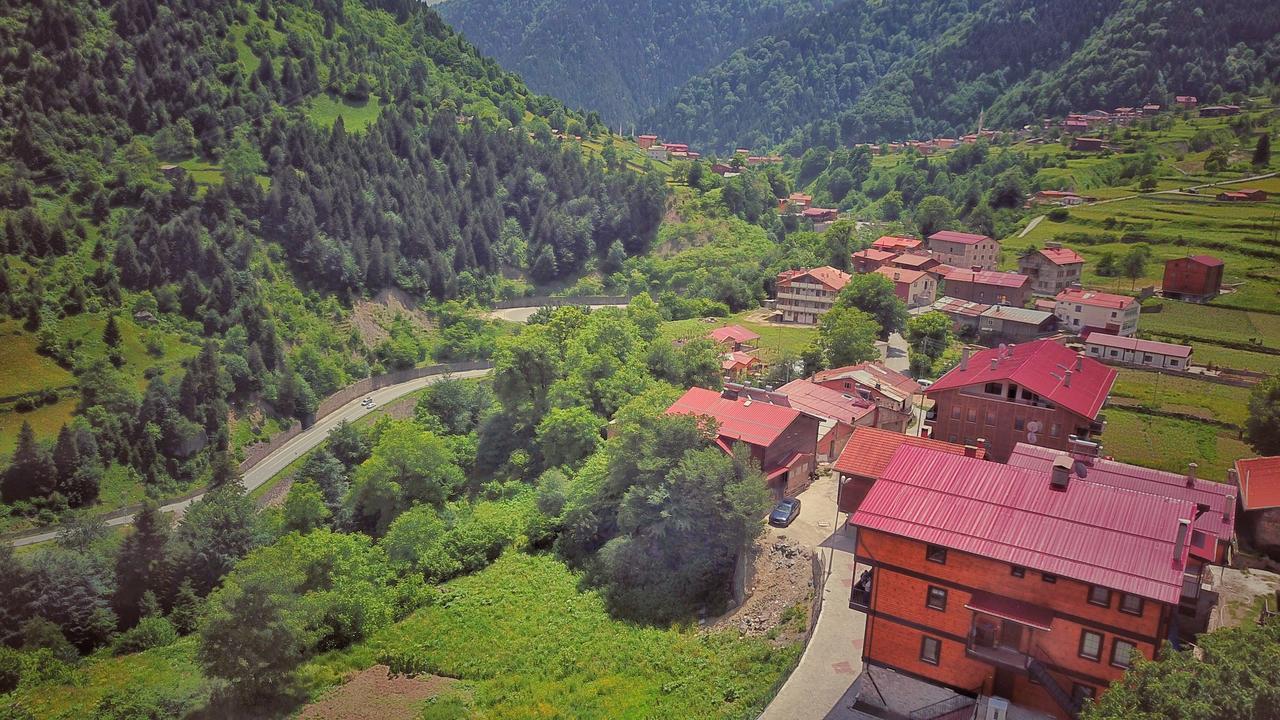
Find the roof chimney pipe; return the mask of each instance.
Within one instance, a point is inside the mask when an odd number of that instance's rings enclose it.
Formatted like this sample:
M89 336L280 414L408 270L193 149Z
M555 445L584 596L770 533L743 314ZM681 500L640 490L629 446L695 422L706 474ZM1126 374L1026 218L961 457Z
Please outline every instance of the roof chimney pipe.
M990 361L990 369L993 371L998 368L998 357L992 357Z
M1083 369L1083 360L1085 356L1083 352L1077 352L1076 357L1074 368L1077 372Z
M1072 466L1072 460L1068 455L1062 454L1055 458L1052 465L1050 483L1051 489L1060 491L1064 491L1068 488Z
M1194 462L1190 462L1187 467L1186 480L1186 486L1189 488L1194 487L1196 479L1196 473L1198 468L1198 464Z
M1179 567L1182 565L1182 559L1184 552L1188 533L1191 523L1190 519L1184 518L1179 520L1179 524L1175 544L1175 556L1173 560L1175 565Z
M970 349L966 344L962 349L962 353L959 367L961 371L967 370L970 356Z
M976 458L977 451L977 447L974 445L964 445L964 456L971 458Z
M1064 374L1063 379L1063 383L1064 387L1070 387L1072 374L1072 370L1067 370Z

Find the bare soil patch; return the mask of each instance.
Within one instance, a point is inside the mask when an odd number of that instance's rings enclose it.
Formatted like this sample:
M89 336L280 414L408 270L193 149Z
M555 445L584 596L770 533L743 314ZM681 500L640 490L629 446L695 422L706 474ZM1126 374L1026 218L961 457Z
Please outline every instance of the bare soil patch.
M330 692L322 699L305 707L298 716L299 720L412 720L417 717L422 703L445 690L454 683L453 679L436 676L423 676L415 678L391 677L387 665L376 665L352 676L347 682Z
M430 330L433 326L428 315L417 308L419 303L411 296L400 289L383 289L372 300L359 300L354 305L350 322L360 335L363 342L371 348L388 338L389 334L385 327L396 315L401 314L407 316L413 324L424 330Z
M795 619L796 607L807 607L813 593L812 550L803 543L783 537L764 534L752 547L745 599L743 604L708 623L707 630L735 629L746 636L769 636L775 646L784 646L801 639L808 622L787 622Z

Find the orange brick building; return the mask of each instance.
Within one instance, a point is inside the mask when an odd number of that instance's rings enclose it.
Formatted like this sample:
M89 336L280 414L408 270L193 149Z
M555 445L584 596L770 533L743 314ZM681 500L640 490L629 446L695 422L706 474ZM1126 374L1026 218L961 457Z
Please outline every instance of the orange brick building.
M1098 696L1127 669L1134 652L1151 658L1170 633L1188 570L1190 529L1198 510L1193 502L1074 478L1069 458L1047 474L918 447L902 447L849 521L857 530L857 563L871 567L853 586L850 604L867 612L863 659L868 665L878 665L967 694L994 695L1061 718L1075 717L1086 699Z

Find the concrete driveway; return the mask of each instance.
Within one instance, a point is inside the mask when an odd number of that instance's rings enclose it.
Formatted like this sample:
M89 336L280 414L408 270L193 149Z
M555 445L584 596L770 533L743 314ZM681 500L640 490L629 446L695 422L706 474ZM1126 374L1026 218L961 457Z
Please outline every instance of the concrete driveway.
M823 604L811 638L798 666L761 716L761 720L834 720L845 717L841 700L862 670L861 659L865 626L865 614L849 608L849 596L853 582L861 569L854 564L855 534L842 529L847 516L836 511L837 478L835 473L826 473L804 492L798 495L802 503L801 514L788 529L769 528L770 533L805 542L822 555L826 572L822 590Z

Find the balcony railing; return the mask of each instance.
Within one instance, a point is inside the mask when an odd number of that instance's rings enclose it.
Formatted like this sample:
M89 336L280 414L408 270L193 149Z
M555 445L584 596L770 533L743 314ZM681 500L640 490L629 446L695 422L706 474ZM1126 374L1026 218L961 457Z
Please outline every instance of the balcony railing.
M986 646L975 644L971 638L966 647L966 655L992 664L1017 670L1021 672L1026 672L1029 659L1029 655L1013 649L996 646Z
M862 573L858 580L853 586L851 590L850 603L850 608L866 611L870 609L872 586L872 570L867 570Z

